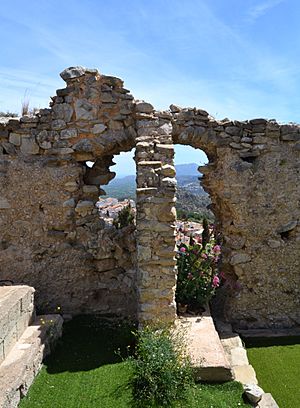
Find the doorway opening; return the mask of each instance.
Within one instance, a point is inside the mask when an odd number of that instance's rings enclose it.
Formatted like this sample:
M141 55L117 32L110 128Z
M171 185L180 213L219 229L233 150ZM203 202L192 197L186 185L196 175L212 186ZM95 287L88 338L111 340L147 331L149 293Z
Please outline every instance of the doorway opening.
M218 234L215 227L215 217L211 209L211 202L209 194L205 191L201 183L203 176L200 171L199 167L207 164L209 160L203 151L189 146L175 145L175 163L177 183L177 196L176 207L177 211L176 232L177 281L175 298L178 314L199 314L203 312L208 302L212 299L221 283L222 278L219 271L219 266L221 259L221 238Z
M105 165L105 172L100 170L99 175L99 180L100 194L96 205L100 219L107 226L114 226L118 229L123 228L126 226L135 224L136 206L136 188L135 163L133 159L135 148L128 152L122 152L116 155L107 157ZM87 171L91 174L97 165L97 162L85 162L89 170ZM101 161L103 167L103 159Z

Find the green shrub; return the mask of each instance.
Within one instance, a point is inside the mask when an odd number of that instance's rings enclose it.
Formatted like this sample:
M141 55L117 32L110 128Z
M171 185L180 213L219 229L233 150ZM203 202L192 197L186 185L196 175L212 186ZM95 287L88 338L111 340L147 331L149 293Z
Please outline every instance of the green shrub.
M189 245L185 244L181 244L178 249L177 256L177 268L178 270L176 292L176 300L177 304L188 306L188 310L197 311L211 299L221 282L221 276L218 272L218 264L221 253L221 246L216 244L213 234L210 233L207 225L208 234L204 235L208 240L204 244L201 239L197 242L192 239Z
M147 327L137 333L137 339L136 356L130 360L133 367L133 373L130 382L132 388L133 398L133 405L136 407L172 407L175 400L185 399L185 392L194 384L190 362L185 352L184 342L181 334L176 333L165 327L156 329Z
M121 210L118 214L117 218L113 221L113 225L118 229L121 229L127 226L135 224L134 223L134 215L133 210L130 204L130 202L128 205Z

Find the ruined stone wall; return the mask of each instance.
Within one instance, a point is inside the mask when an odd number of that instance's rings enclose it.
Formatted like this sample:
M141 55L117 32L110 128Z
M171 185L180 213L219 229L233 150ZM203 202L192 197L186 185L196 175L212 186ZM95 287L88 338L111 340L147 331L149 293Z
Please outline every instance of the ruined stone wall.
M58 309L68 313L109 313L125 315L136 315L135 269L136 257L135 235L132 227L119 231L112 227L107 227L100 219L94 204L103 192L99 187L108 183L116 175L109 170L114 155L134 147L135 132L131 116L133 99L119 79L101 75L95 70L79 69L65 71L62 76L67 82L67 87L57 91L57 96L53 97L50 109L42 109L36 116L10 120L0 126L0 279L10 279L17 283L24 283L35 287L37 306L40 310L50 312ZM88 159L96 162L90 170L85 163Z
M208 116L204 110L188 109L177 112L174 107L173 138L175 143L187 144L206 151L210 161L208 165L200 168L204 175L202 182L212 201L212 208L217 219L217 227L224 240L221 268L227 277L227 282L223 290L225 297L222 311L232 323L241 328L274 327L290 327L300 324L300 220L300 125L279 125L275 120L256 119L244 122L225 120L219 122Z
M141 321L157 319L172 320L175 316L174 293L176 282L174 227L176 186L173 143L185 144L204 150L209 158L209 164L202 169L204 188L210 193L218 229L224 240L222 266L228 281L219 295L221 307L227 318L239 327L292 327L299 323L299 285L300 233L299 214L300 128L296 125L280 125L274 121L259 119L242 122L225 120L217 121L201 109L181 109L171 104L169 112L157 112L150 104L134 100L118 78L100 75L98 71L75 67L60 74L67 84L52 100L50 109L42 109L36 116L10 120L0 126L0 279L8 279L35 286L39 308L49 311L58 306L71 313L91 312L133 315L137 312ZM115 175L111 170L113 156L136 147L137 179L137 226L124 231L106 227L99 218L94 205L102 189ZM88 160L96 162L90 170L84 163Z

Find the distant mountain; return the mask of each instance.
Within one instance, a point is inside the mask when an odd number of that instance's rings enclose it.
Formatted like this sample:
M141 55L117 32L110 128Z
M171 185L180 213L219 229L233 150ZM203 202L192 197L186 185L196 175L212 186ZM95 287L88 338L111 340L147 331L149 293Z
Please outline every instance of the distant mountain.
M176 177L179 188L184 188L188 191L194 194L202 195L206 195L206 194L200 184L199 178L201 178L202 174L198 172L198 164L194 163L188 163L186 164L180 164L175 166L176 170ZM135 194L135 175L127 175L129 176L117 177L110 182L108 186L103 186L107 194L119 198L126 198L123 194L129 194L131 199Z
M198 171L198 169L199 165L195 163L185 163L187 164L183 164L175 165L176 173L177 177L180 176L186 176L190 177L192 176L197 177L201 177L202 174ZM127 176L122 175L118 176L117 174L116 179L121 179L125 181L130 179L131 178L135 177L135 175L125 175Z
M177 177L180 176L197 176L197 177L201 176L201 172L200 174L198 170L199 165L195 163L188 163L186 164L180 164L175 166L176 170L176 173Z
M200 183L199 177L203 176L198 171L198 165L195 163L189 163L185 164L176 165L177 193L177 202L176 207L183 213L187 213L196 212L208 215L210 219L212 215L206 208L210 201L208 194L204 191ZM135 200L136 198L136 175L130 175L113 179L107 186L101 186L106 192L108 197L114 197L120 200L127 199L127 198Z

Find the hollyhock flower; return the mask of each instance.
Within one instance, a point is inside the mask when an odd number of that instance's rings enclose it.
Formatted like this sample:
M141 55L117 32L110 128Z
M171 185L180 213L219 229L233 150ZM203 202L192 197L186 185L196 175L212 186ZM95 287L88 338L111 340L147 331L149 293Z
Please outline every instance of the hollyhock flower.
M212 286L215 288L219 286L220 282L220 280L218 276L216 274L213 279Z
M219 245L215 245L213 248L213 252L216 253L220 253L221 251L221 246Z
M180 250L180 252L185 253L186 252L186 248L185 247L181 247Z
M203 259L207 259L208 257L206 253L202 253L201 256Z

